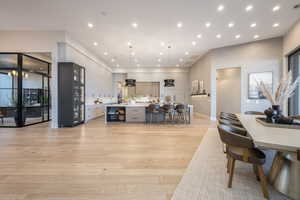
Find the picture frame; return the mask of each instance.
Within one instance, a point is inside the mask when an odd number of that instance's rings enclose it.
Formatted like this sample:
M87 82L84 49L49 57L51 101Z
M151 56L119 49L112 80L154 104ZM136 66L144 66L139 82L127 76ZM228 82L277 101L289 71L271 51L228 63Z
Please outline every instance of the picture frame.
M248 76L248 99L254 100L258 100L267 99L263 95L258 89L256 84L262 81L266 85L267 89L273 92L273 73L272 71L268 71L266 72L259 72L249 73Z

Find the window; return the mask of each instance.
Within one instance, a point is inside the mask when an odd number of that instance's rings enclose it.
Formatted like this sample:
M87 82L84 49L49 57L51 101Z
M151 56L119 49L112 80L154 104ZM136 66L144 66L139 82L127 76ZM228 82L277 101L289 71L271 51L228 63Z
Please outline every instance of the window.
M289 70L293 71L292 72L293 78L295 80L300 74L300 49L297 51L289 56ZM289 99L289 115L300 115L300 86L298 86L293 97Z

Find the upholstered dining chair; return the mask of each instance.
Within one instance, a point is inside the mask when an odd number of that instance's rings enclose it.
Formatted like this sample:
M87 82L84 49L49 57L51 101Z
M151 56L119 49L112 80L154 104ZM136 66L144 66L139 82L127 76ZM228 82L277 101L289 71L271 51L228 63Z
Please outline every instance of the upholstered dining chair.
M267 187L267 180L262 167L266 160L265 154L260 150L255 147L253 142L251 138L238 134L235 131L232 127L224 125L218 125L218 131L221 139L223 143L227 144L227 152L226 152L228 160L229 176L228 184L228 188L231 188L233 179L235 164L236 160L252 164L256 175L259 178L263 194L266 199L269 199L269 193Z
M223 120L228 123L232 125L237 126L243 128L243 126L241 122L237 119L234 119L229 117L223 116L219 116L219 119L217 120Z
M289 116L292 118L298 120L300 120L300 115L292 115L294 116Z

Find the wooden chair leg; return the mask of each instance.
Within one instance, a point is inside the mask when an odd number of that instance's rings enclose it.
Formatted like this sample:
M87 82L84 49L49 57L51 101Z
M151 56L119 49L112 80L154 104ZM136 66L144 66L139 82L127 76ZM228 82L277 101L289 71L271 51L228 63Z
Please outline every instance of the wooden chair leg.
M231 172L230 171L230 158L227 158L227 173Z
M231 188L232 186L232 182L234 173L235 163L235 159L234 158L230 158L230 168L229 175L228 188Z
M262 189L263 194L266 199L269 199L269 194L267 186L267 182L266 177L264 173L263 169L261 165L258 165L257 167L260 179L260 181Z
M256 174L257 181L260 181L258 170L257 166L255 165L253 165L253 169L255 176Z

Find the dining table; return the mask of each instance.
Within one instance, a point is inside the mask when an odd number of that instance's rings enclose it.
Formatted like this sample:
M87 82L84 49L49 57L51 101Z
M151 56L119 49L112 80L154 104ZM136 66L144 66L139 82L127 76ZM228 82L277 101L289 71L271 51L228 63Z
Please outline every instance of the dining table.
M285 128L265 126L257 121L257 117L258 118L264 117L260 115L255 115L237 114L240 121L246 130L248 134L252 139L257 148L268 150L275 150L276 152L274 159L273 157L272 165L268 178L269 183L279 192L294 200L300 200L300 129Z

